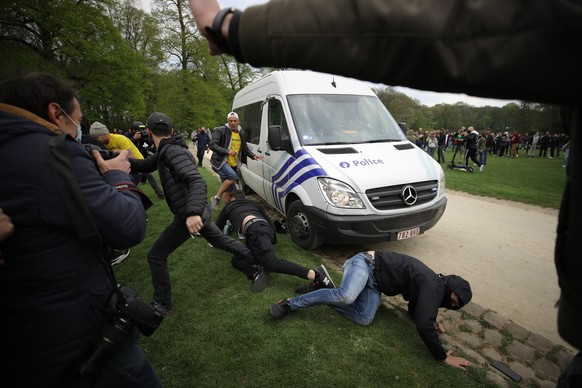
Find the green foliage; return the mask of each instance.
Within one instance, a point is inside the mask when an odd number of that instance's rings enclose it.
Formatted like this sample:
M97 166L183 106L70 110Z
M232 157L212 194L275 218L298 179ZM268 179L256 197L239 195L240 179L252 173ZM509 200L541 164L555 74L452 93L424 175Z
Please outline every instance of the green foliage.
M484 369L474 368L465 373L433 360L412 324L381 306L375 319L369 327L358 326L326 306L303 310L281 320L273 320L268 313L269 305L279 299L292 296L294 288L305 283L303 279L281 274L273 274L265 291L259 294L251 294L249 281L229 264L231 254L209 247L201 236L189 240L168 258L174 298L174 315L165 318L160 327L151 337L143 338L140 343L166 387L303 387L307 386L374 387L444 386L449 387L495 387L486 378ZM149 269L146 259L147 251L172 217L164 201L156 200L154 206L148 210L148 229L145 241L133 248L129 258L115 268L118 280L135 288L146 301L151 298L152 290ZM293 244L288 235L278 235L279 243L274 247L280 256L311 268L321 263L319 258ZM209 186L208 193L214 193L218 187L218 179L206 169L200 169ZM154 198L150 185L142 185L143 189ZM331 270L334 280L339 281L342 275Z
M155 78L155 90L157 90L151 105L151 111L161 111L167 114L171 118L175 129L188 131L203 126L212 128L225 123L226 115L231 108L231 99L225 96L213 85L186 71L174 70L165 73Z
M375 89L376 94L397 121L407 123L408 128L415 130L422 127L424 131L430 131L442 128L453 131L463 127L473 126L479 131L489 128L495 132L503 130L507 126L520 133L540 131L555 133L562 133L562 126L557 106L523 102L519 105L514 103L510 103L500 108L488 106L482 107L474 107L461 102L453 105L445 104L438 104L431 108L424 106L417 101L397 91L392 87Z

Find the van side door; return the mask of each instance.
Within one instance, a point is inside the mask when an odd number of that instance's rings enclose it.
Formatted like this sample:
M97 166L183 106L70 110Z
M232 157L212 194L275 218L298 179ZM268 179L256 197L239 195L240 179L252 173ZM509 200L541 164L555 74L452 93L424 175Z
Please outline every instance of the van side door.
M288 121L283 106L284 106L279 96L271 96L267 102L267 117L266 124L261 127L261 146L264 150L263 176L265 177L264 198L281 212L284 214L284 198L292 186L292 182L289 182L289 169L285 167L288 166L290 159L294 159L294 154L289 131Z

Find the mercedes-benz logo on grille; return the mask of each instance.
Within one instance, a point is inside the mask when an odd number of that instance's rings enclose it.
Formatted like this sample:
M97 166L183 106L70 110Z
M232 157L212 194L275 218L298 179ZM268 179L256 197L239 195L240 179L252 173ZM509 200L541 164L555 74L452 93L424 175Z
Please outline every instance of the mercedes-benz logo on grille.
M403 201L407 204L405 205L411 206L415 204L417 200L418 196L417 192L415 188L409 185L403 188L401 194Z

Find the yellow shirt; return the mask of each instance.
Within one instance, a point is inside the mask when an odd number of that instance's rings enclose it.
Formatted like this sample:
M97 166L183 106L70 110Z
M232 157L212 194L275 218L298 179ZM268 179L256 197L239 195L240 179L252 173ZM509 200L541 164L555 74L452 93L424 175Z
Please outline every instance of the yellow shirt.
M233 167L237 166L237 157L240 150L241 144L241 142L240 133L231 132L231 144L230 149L235 151L237 153L234 155L229 155L228 161L227 161L230 166Z
M140 152L130 139L123 135L115 134L110 134L110 140L106 147L111 150L131 150L133 153L133 158L138 159L144 159L143 155Z

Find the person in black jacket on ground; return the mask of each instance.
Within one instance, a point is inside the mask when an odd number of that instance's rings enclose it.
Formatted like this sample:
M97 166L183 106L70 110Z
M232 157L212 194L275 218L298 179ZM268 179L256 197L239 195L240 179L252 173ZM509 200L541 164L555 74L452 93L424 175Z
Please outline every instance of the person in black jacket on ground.
M173 222L166 227L149 251L147 257L151 272L154 291L154 302L165 311L167 316L171 314L173 310L170 279L168 267L168 256L192 236L198 233L203 237L213 246L230 252L242 258L250 256L251 252L245 245L223 234L212 221L211 211L207 198L207 184L199 173L193 156L181 136L173 136L173 127L168 116L159 112L154 112L147 118L147 127L158 151L154 156L143 160L135 159L130 159L132 170L136 172L152 172L158 169L166 201L174 216Z
M246 258L234 256L232 265L245 274L252 282L251 291L260 293L266 286L269 272L284 273L312 281L311 288L316 289L324 287L334 288L335 286L324 265L312 270L292 262L277 258L272 246L277 242L275 229L272 222L263 207L256 202L248 199L242 191L236 190L231 192L229 201L221 211L216 220L216 226L222 230L229 220L231 225L246 237L246 243L253 255L254 260L250 261ZM255 281L256 277L261 274L260 281ZM257 268L261 268L258 273Z
M381 294L392 296L401 294L408 303L408 311L415 324L417 331L434 358L461 369L472 364L468 360L452 355L452 351L446 352L439 341L438 332L444 332L443 324L437 322L438 309L441 307L456 310L469 303L472 297L470 285L466 280L458 276L437 274L419 260L408 255L392 252L369 251L359 253L347 260L343 266L344 274L339 288L327 289L319 289L294 298L282 300L271 305L270 312L273 317L280 318L295 310L325 304L329 305L345 317L361 325L367 326L372 322L381 303Z

